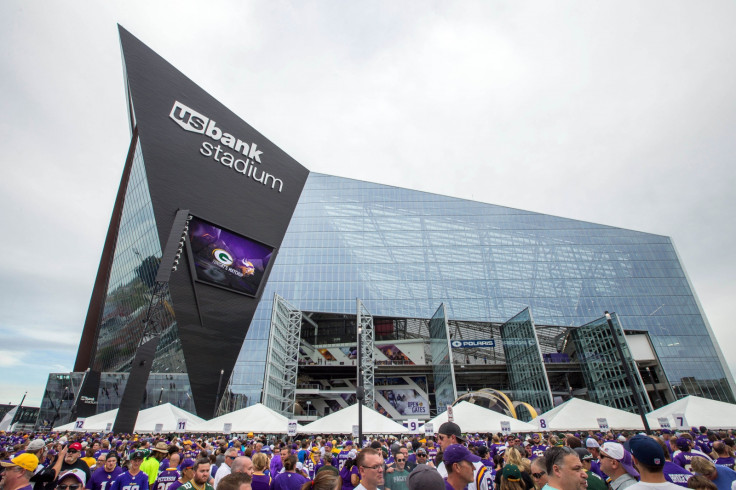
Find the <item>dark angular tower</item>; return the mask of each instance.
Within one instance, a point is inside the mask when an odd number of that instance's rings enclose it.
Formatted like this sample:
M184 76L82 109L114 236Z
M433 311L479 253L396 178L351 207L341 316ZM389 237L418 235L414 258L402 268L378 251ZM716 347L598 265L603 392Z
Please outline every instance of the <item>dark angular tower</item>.
M237 240L263 245L270 253L258 260L242 258L246 268L229 267L224 259L203 270L196 264L188 242L186 258L172 275L165 303L165 330L155 356L152 372L187 373L197 413L206 417L213 413L220 378L229 379L269 274L309 172L302 166L124 29L119 27L125 73L132 138L105 243L75 364L75 370L129 372L143 330L142 326L159 262L177 210L189 209L192 216ZM257 277L259 281L245 287L227 287L232 275Z

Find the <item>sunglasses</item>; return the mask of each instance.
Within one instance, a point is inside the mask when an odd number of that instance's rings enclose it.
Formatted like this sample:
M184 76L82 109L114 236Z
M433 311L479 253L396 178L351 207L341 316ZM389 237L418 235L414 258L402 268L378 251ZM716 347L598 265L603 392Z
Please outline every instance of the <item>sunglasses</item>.
M404 459L396 459L396 462L403 462L406 460Z
M81 486L81 484L72 484L68 485L58 485L56 488L60 490L76 490L80 488Z
M70 454L74 454L79 452L78 450L74 449L69 449L67 452Z
M547 473L544 471L541 472L537 473L532 473L532 476L537 479L539 479Z

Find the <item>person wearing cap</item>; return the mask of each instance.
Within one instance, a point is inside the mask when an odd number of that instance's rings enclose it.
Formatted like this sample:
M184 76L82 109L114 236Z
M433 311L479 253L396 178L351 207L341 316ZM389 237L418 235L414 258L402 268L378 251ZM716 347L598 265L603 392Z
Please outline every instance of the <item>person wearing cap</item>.
M86 488L89 490L109 490L112 482L116 478L121 474L123 470L118 464L119 462L117 453L112 452L105 454L104 463L97 468L92 474L91 478L87 481Z
M604 482L607 477L600 469L600 445L596 439L592 437L588 437L585 441L585 448L589 451L592 456L590 463L590 471L599 476Z
M32 476L39 463L37 456L31 453L21 453L10 460L1 462L4 471L0 480L0 486L4 490L32 490L33 486L30 482Z
M150 454L141 465L141 470L148 475L149 481L149 486L153 487L159 473L159 467L162 461L168 454L168 443L161 441L156 444L151 450Z
M542 490L585 490L587 487L587 474L585 471L578 455L573 449L565 446L553 446L546 451L544 456L546 465L547 483Z
M694 457L691 463L692 471L707 478L717 486L718 490L731 490L733 482L736 482L736 472L730 468L720 465L716 465L710 460L700 457Z
M180 478L171 484L166 490L176 490L176 489L192 480L194 473L193 467L195 463L194 459L189 458L185 458L179 466Z
M149 479L147 474L140 469L144 459L144 455L143 451L137 450L130 455L130 465L128 471L120 474L114 480L109 490L149 490Z
M443 464L447 472L446 480L448 489L462 490L474 482L475 468L474 463L480 463L480 458L469 451L468 448L460 444L451 444L443 449Z
M531 439L531 443L528 447L531 453L528 458L533 461L536 457L543 456L548 447L547 445L543 444L540 434L534 433Z
M443 490L447 489L445 481L436 469L425 464L419 464L410 474L407 480L407 485L409 490Z
M602 471L611 479L610 484L611 490L623 490L636 483L639 475L633 465L633 461L631 455L620 443L612 442L605 442L600 450L600 466Z
M77 490L84 489L86 484L85 473L78 469L74 469L63 473L59 476L59 480L56 487L56 490Z
M678 450L673 453L673 462L686 470L691 471L691 462L694 457L699 456L709 460L711 460L710 456L697 449L694 449L695 444L690 434L683 434L675 440L675 446Z
M663 448L658 441L651 437L644 435L636 435L629 440L629 445L634 464L638 470L640 477L640 481L628 488L631 490L679 490L679 486L670 482L665 478L664 471L666 460Z
M580 447L574 449L580 458L587 475L588 475L587 484L588 489L593 490L607 490L607 486L603 479L591 471L591 463L593 459L593 454L585 448Z
M461 445L465 440L459 426L453 422L446 422L441 425L437 431L437 440L443 452L452 445ZM468 484L467 490L490 490L493 488L492 473L483 464L476 455L477 461L471 464L475 467L473 480ZM443 455L443 461L436 467L442 477L446 478L450 475Z
M91 476L90 468L85 462L80 459L81 456L82 446L79 442L73 442L67 446L67 450L60 468L60 474L76 468L82 470L85 474L85 481L89 481Z

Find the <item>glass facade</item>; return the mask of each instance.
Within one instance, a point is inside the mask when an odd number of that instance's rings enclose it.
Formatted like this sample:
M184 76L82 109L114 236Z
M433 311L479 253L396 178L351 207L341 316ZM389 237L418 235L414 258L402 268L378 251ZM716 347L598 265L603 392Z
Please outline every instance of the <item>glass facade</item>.
M526 308L501 326L500 333L505 356L511 391L514 400L526 402L536 409L539 414L554 408L550 387L537 336L535 327L530 310ZM526 421L531 420L532 414L526 413Z
M148 308L162 251L159 241L140 143L136 142L130 176L127 186L112 264L109 272L106 297L99 325L93 369L102 372L124 372L128 370L143 332L143 324ZM186 369L171 301L168 291L163 300L163 308L159 317L164 329L151 372L168 373L185 373Z
M230 390L248 396L249 403L259 402L263 386L273 297L276 292L301 311L353 313L356 297L361 299L374 316L427 318L444 302L448 319L501 323L530 306L539 325L581 326L609 311L616 311L626 328L648 331L667 375L678 394L692 393L715 399L734 402L729 378L670 238L662 236L400 188L312 173L303 191L233 373Z
M615 333L623 353L623 357L619 354L614 337L605 317L593 321L569 332L576 346L576 356L580 364L591 401L634 413L639 413L637 406L637 394L647 393L632 356L616 313L611 315ZM638 396L646 413L653 409L646 396ZM628 365L634 384L633 390L627 378L623 363Z
M457 392L455 382L453 359L449 341L449 331L445 307L443 303L429 320L429 347L434 383L435 405L438 414L446 410L447 405L451 405L457 397Z

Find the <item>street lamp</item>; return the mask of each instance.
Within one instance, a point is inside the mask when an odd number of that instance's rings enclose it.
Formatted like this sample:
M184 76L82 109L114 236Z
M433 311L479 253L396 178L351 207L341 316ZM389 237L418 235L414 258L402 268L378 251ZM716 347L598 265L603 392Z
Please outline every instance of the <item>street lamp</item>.
M221 369L218 386L215 403L215 406L213 412L213 418L216 417L219 402L221 386L224 373L224 369Z
M633 375L630 369L627 361L624 356L623 349L614 326L612 322L612 318L609 312L605 311L604 313L610 332L612 336L624 368L628 383L631 388L640 415L645 429L646 433L650 434L651 430L647 420L640 391L634 381Z

